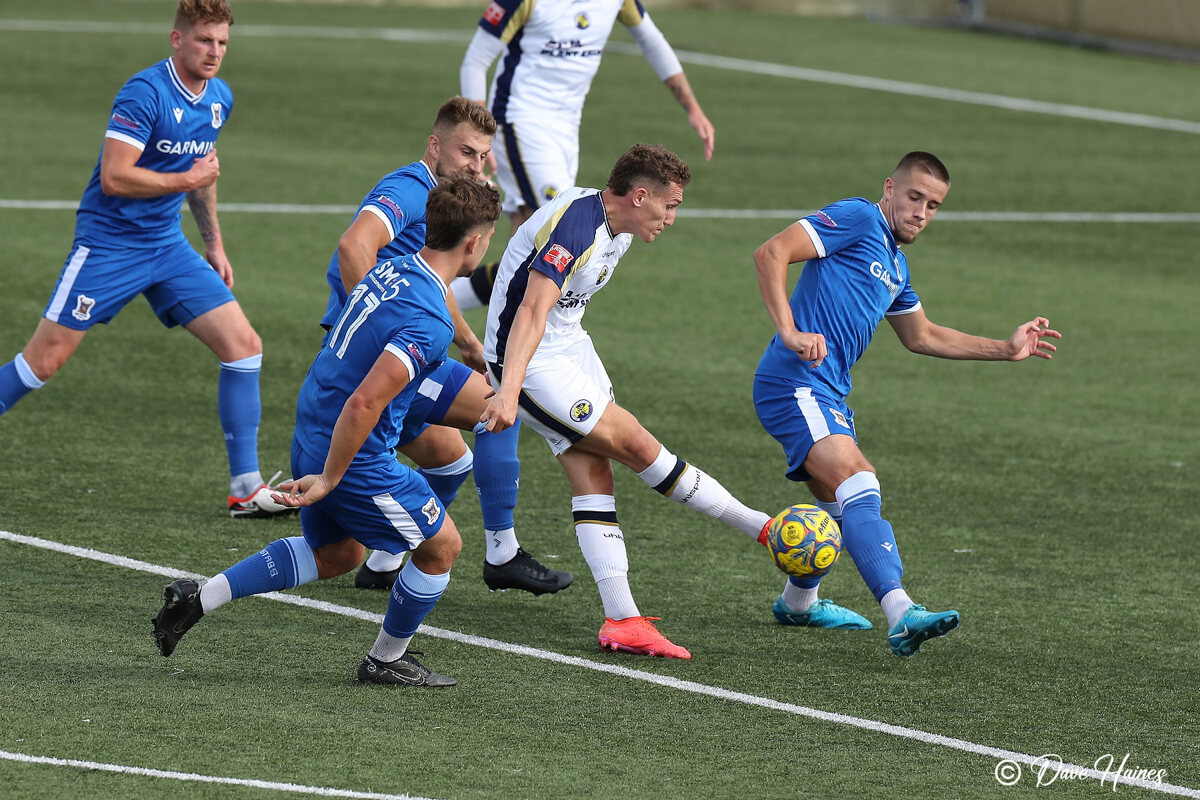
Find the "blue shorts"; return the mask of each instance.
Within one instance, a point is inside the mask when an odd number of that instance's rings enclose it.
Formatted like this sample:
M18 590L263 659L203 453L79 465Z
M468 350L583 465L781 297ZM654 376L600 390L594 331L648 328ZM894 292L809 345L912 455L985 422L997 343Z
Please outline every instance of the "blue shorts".
M857 441L853 421L853 412L844 402L798 381L759 375L754 376L753 395L756 412L765 430L781 444L788 460L787 478L796 481L808 481L811 477L803 468L803 464L814 443L830 435L839 434L849 435Z
M313 505L300 508L300 517L304 538L313 549L352 538L370 548L395 554L411 550L440 531L446 518L446 511L423 476L399 462L390 454L371 467L352 466L332 492ZM293 442L291 457L292 474L296 477L322 473L325 458L315 459Z
M451 358L447 358L444 363L424 378L419 386L405 417L398 444L400 446L410 443L430 425L441 424L447 411L472 373L471 369Z
M107 323L138 294L144 294L156 315L165 326L186 325L201 315L236 299L216 272L182 235L177 240L156 248L121 248L103 244L91 245L77 238L43 316L48 320L76 330L87 330L96 323Z

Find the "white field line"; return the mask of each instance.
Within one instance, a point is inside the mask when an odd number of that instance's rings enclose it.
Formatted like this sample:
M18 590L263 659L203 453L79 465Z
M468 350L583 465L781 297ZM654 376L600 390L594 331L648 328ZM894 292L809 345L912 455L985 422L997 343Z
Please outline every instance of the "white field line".
M905 727L833 712L829 712L676 678L473 635L422 625L418 632L423 635L645 682L672 689L861 729L1026 765L1037 771L1045 762L1042 757L1002 749ZM166 577L202 577L195 574L126 557L0 530L1 539ZM1062 772L1107 783L1129 785L1178 796L1200 799L1200 790L1113 773L1063 762ZM380 614L290 594L274 592L258 596L268 599L380 624L384 618Z
M753 74L990 107L1011 111L1041 114L1200 135L1200 122L964 90L816 69L686 51L676 51L682 63ZM237 37L370 40L463 45L470 40L471 30L428 30L385 28L341 28L309 26L238 25L235 32ZM0 31L68 33L131 34L163 35L162 24L6 19L0 19ZM641 55L639 49L631 43L611 41L606 49L623 54Z
M955 222L1021 223L1190 224L1200 223L1200 213L1185 212L1169 213L1147 212L1031 212L1009 211L939 211L937 220ZM335 215L349 217L357 210L357 206L245 203L231 203L221 202L218 210L223 213L282 214L305 215ZM706 219L795 220L812 213L813 210L789 209L712 209L680 208L677 213L680 218ZM52 200L48 201L0 199L0 208L24 210L76 210L78 201Z
M34 756L0 750L0 760L57 766L63 766L86 770L101 771L182 781L234 785L268 790L326 797L355 798L361 800L430 800L414 795L365 792L280 782L207 775L103 763L81 760Z

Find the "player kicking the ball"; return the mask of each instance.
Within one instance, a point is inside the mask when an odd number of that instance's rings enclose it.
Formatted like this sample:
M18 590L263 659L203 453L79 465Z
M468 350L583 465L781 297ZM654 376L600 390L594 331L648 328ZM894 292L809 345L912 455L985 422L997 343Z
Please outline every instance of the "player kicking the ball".
M597 637L602 647L623 652L690 659L689 651L667 640L637 608L630 590L628 557L615 509L612 459L626 465L659 493L759 539L771 518L745 506L710 476L671 453L625 409L613 402L612 385L581 321L589 301L610 279L634 236L649 243L673 223L691 172L679 156L659 146L637 145L618 158L605 189L573 188L561 193L517 230L504 252L490 304L484 346L495 394L481 418L489 429L504 429L519 417L545 438L569 477L577 540L599 588L606 619Z
M850 369L863 354L879 322L886 318L909 351L942 358L966 360L1020 361L1033 356L1049 359L1057 348L1046 339L1062 337L1042 316L1020 325L1006 341L973 336L929 322L910 280L908 265L899 245L912 243L937 212L950 188L948 169L932 153L914 152L905 155L885 184L878 204L857 197L834 203L792 225L763 244L754 254L760 290L777 332L759 362L754 381L754 404L763 427L781 444L788 459L788 479L807 482L819 506L840 522L845 546L888 620L890 649L898 656L912 657L926 639L947 634L960 624L958 611L930 612L913 602L901 584L902 566L892 526L881 517L881 490L875 471L858 448L851 409L844 402L851 389ZM772 608L777 621L786 625L811 625L814 615L826 615L829 601L817 600L818 579L791 578ZM786 287L788 264L806 262L789 303Z

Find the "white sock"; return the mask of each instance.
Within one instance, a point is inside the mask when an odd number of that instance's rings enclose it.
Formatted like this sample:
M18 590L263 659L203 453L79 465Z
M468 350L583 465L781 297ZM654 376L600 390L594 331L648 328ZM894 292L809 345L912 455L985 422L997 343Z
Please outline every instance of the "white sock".
M393 637L381 628L375 643L369 652L372 658L384 663L389 663L395 661L403 656L413 636L401 638Z
M393 554L386 551L378 550L373 550L366 562L366 566L370 569L376 572L388 572L399 570L403 563L405 553Z
M236 498L246 498L254 492L261 486L265 484L260 471L256 470L255 471L241 474L231 477L231 484L230 495Z
M787 609L795 613L804 613L818 600L818 587L805 588L797 586L790 581L787 581L781 596Z
M840 525L842 516L840 503L836 501L829 502L825 502L814 498L813 505L823 510Z
M640 616L628 583L628 557L623 537L615 514L615 499L610 495L581 495L572 498L572 507L579 546L596 582L607 618L618 619Z
M888 621L889 629L895 626L912 604L912 600L904 589L893 589L885 594L879 602Z
M221 573L202 584L200 591L200 597L203 613L207 614L228 602L232 599L231 588L225 574Z
M756 540L770 516L762 512L751 509L733 497L725 487L706 473L676 457L663 446L655 460L649 467L637 475L657 491L675 501L734 527Z
M506 563L516 556L519 545L514 528L508 528L503 530L485 530L486 550L485 558L488 564L501 565Z

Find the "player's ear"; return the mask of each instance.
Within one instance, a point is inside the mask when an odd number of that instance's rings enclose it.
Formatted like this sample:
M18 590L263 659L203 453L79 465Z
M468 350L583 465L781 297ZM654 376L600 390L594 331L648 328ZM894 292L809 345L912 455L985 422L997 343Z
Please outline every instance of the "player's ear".
M638 186L634 190L632 196L632 202L635 207L640 207L649 193L645 187Z
M428 148L436 159L439 153L440 147L440 141L436 134L431 133L428 138L427 143Z

